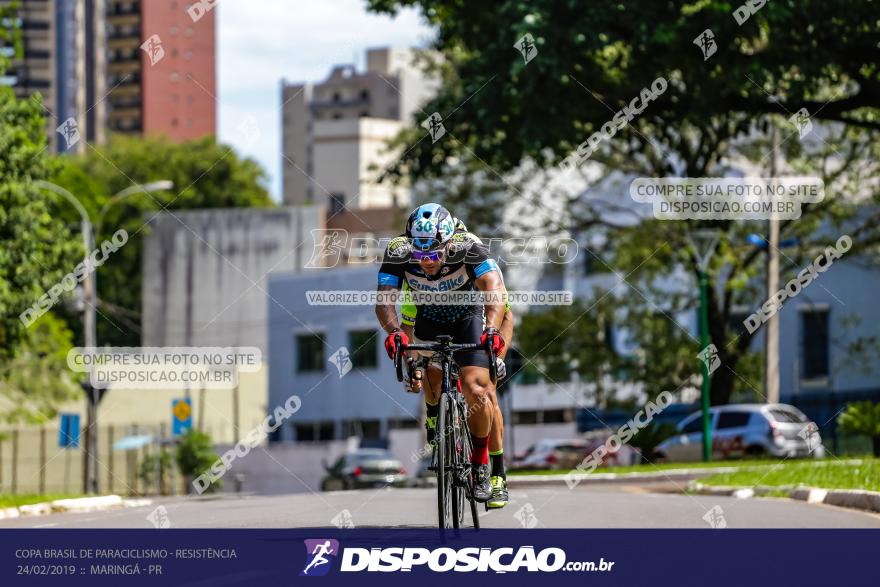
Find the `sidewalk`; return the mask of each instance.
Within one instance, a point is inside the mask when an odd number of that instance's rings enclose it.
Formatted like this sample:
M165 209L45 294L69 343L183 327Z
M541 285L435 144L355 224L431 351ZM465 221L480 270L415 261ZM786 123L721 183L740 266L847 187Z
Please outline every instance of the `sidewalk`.
M57 500L49 502L38 503L0 509L0 520L28 516L44 515L62 512L72 512L76 513L101 511L131 507L139 507L153 504L151 499L125 499L118 495L100 496Z

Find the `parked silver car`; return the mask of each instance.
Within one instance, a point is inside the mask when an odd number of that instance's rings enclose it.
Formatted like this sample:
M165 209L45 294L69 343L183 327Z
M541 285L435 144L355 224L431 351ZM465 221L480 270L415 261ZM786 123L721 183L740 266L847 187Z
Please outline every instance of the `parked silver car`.
M589 447L586 441L582 439L543 439L530 446L524 453L515 455L511 469L572 469L587 456Z
M746 457L810 457L821 458L826 455L816 424L810 420L797 408L784 404L733 404L710 408L711 432L713 459L722 459ZM702 412L697 411L678 423L677 434L661 443L656 449L662 459L670 461L699 461L702 457Z

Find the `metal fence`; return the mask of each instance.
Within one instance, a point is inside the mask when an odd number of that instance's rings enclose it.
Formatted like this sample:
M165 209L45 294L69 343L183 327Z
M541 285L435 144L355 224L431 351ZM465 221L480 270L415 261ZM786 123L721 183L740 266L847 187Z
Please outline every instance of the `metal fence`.
M167 425L148 426L132 424L102 426L98 428L99 493L113 493L128 496L183 493L183 482L174 461L173 446L169 446ZM81 428L78 447L61 448L59 424L39 428L29 427L0 429L0 494L84 494L85 450L86 427ZM171 466L162 471L143 473L144 463L158 464L157 456L164 442L171 455ZM119 450L117 442L142 436L137 447Z

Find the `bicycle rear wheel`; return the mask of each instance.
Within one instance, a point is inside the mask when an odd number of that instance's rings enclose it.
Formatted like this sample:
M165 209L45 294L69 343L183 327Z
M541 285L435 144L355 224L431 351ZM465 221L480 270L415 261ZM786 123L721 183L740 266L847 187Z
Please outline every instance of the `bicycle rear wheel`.
M459 402L458 406L462 424L461 428L462 448L461 452L464 466L464 477L465 483L462 492L465 500L469 501L473 525L475 529L479 529L480 525L477 510L477 503L473 496L473 478L470 461L472 451L472 447L469 429L467 424L466 415L467 411L464 402Z
M463 416L462 402L456 397L448 402L449 409L448 418L450 422L448 428L450 432L448 443L449 469L453 478L451 495L453 528L457 530L462 525L465 511L467 465L469 456L465 454L466 449L463 431L466 426Z

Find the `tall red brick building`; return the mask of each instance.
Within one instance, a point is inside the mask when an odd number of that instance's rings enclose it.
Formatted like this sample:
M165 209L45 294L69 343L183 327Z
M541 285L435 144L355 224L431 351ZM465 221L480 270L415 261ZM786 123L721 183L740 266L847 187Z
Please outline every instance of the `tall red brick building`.
M155 136L164 135L177 142L216 134L216 17L218 8L215 2L197 2L178 0L108 0L108 89L113 88L108 97L108 125L112 132Z

